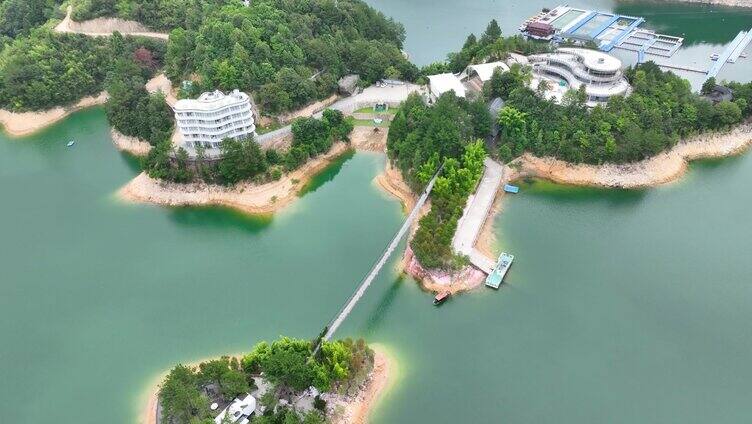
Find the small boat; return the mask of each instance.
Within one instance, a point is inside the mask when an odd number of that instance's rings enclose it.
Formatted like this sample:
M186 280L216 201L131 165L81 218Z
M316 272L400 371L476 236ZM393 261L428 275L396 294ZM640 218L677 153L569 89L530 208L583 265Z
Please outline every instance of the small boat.
M714 54L711 54L710 58L712 59L710 60L717 61L719 59L720 55L716 53L712 53Z
M75 143L75 141L74 140L70 140L66 145L68 147L72 147Z
M443 291L435 296L433 303L435 305L439 305L445 302L450 296L450 292L446 291Z
M519 187L517 186L512 185L508 184L505 184L504 189L505 192L510 193L518 193L519 191Z
M746 58L748 57L747 53L743 52L741 53L740 53L739 57L742 58Z

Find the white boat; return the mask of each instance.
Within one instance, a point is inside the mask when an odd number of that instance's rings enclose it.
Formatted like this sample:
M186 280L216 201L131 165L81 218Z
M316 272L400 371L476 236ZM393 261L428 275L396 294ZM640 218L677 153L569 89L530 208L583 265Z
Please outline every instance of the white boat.
M75 143L75 141L74 140L70 140L66 145L68 147L72 147Z
M720 55L716 53L712 54L711 54L710 58L712 59L710 60L717 61L719 59Z

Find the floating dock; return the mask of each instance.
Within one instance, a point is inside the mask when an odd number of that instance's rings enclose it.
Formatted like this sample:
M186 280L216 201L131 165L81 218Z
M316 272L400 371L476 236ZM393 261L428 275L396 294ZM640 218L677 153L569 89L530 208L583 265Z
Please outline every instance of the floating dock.
M499 257L498 261L495 267L491 273L487 276L485 283L486 286L496 289L498 289L502 283L505 276L511 266L514 259L514 256L505 252L503 252Z
M639 27L645 22L645 18L576 8L563 5L548 11L544 11L528 19L519 30L524 34L539 39L570 40L596 43L601 51L608 52L615 48L635 51L642 55L647 54L670 57L680 48L683 42L683 38L660 34Z
M744 50L752 41L752 28L748 31L741 31L739 33L719 56L717 60L714 62L707 74L707 79L716 77L726 63L735 63L736 61Z

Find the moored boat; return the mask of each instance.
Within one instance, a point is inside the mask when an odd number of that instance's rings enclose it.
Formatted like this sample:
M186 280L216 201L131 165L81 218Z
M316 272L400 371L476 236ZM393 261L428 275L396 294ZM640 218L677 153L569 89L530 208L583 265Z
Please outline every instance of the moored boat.
M433 303L435 305L439 305L445 302L450 296L451 295L449 291L443 291L435 296Z

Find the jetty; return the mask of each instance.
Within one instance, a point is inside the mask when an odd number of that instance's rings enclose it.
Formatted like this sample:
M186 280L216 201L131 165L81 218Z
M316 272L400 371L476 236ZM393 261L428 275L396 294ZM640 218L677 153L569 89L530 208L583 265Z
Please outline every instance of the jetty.
M720 54L718 58L708 71L706 79L715 78L724 66L728 63L735 63L736 61L744 50L752 41L752 28L748 31L740 31L737 35L721 54Z

